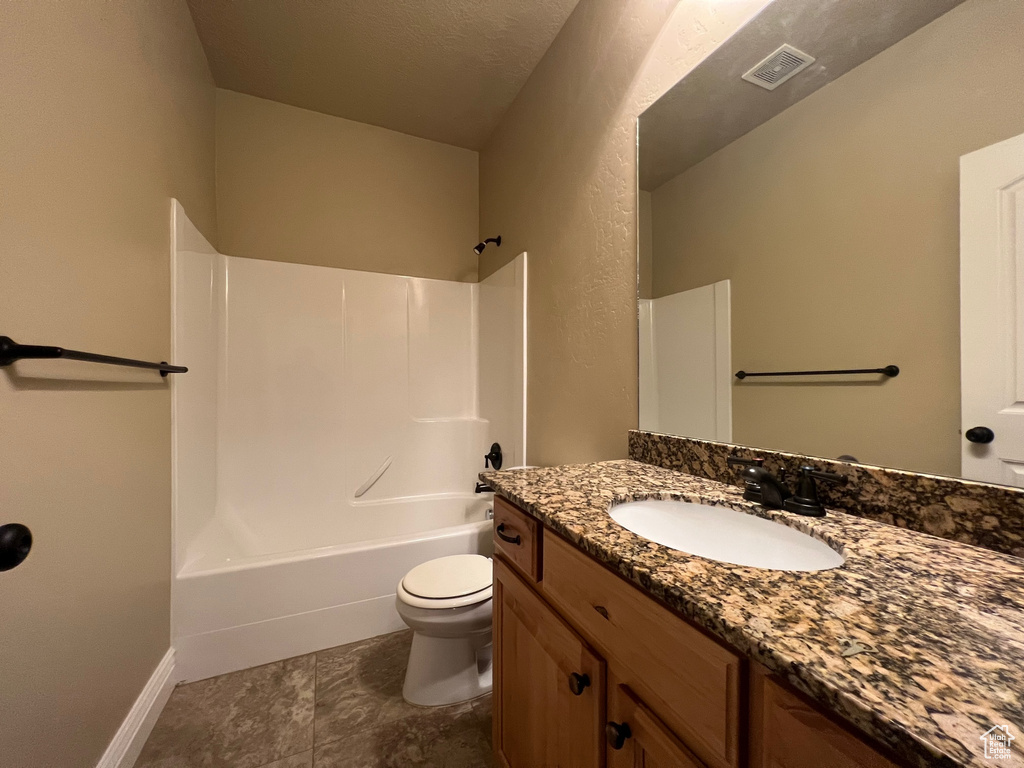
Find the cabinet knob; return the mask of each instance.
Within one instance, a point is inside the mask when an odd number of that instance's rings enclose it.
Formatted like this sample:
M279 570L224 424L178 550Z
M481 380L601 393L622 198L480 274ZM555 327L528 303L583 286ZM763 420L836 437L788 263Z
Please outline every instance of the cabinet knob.
M605 730L608 743L614 750L622 750L626 740L632 736L632 733L628 723L617 723L613 721L609 721L606 725Z
M581 696L585 689L592 684L588 675L574 672L569 675L569 687L572 693L577 696Z

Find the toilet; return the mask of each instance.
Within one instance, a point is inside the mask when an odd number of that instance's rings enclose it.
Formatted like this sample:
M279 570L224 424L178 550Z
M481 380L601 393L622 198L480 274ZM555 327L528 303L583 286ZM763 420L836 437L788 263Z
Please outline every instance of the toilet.
M490 558L468 554L438 558L414 567L398 584L396 604L398 613L414 633L403 690L405 701L418 706L442 706L468 700L489 693L492 687L492 565Z

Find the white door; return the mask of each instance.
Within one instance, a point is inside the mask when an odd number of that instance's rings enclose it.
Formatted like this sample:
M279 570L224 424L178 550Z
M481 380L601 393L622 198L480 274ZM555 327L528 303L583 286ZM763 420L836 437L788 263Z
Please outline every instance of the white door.
M640 429L710 440L731 442L732 423L731 396L730 281L724 281L651 300L640 300Z
M1024 487L1024 134L961 157L961 372L962 394L962 473L965 478Z

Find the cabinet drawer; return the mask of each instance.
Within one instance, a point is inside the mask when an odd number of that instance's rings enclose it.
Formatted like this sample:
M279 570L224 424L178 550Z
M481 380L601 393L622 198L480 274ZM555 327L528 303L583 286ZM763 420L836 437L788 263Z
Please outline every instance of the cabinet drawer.
M754 665L751 683L751 768L818 768L823 765L832 768L900 768L896 764L846 728L839 725L794 694L774 681L765 670Z
M717 768L735 768L740 763L740 689L742 674L741 658L686 622L656 601L549 531L544 543L544 595L606 657L615 661L623 683L637 693L666 725L707 765Z
M523 512L501 497L494 496L494 539L495 549L523 575L535 583L541 579L541 549L542 527L538 521Z

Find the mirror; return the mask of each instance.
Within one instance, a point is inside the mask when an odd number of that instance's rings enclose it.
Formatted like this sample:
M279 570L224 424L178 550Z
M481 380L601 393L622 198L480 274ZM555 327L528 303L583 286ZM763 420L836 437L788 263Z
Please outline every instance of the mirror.
M897 468L1019 485L1024 473L1024 356L1018 358L1017 330L1024 332L1024 276L1014 270L1024 257L1024 160L1024 4L1018 0L775 0L645 112L639 123L640 429ZM963 433L976 425L992 430L994 442L970 442Z

